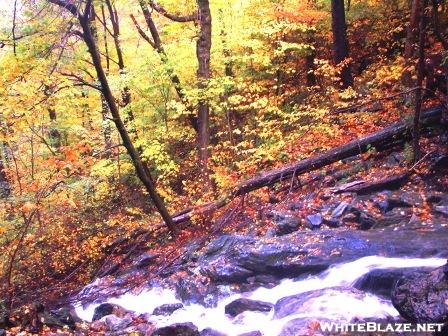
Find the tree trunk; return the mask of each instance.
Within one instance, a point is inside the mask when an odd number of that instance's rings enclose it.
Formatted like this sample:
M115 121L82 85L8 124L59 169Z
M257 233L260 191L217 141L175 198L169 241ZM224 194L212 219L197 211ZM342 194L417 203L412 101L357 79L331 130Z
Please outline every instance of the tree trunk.
M418 62L416 66L417 78L417 84L416 82L417 89L415 95L415 109L413 127L413 161L415 162L419 159L420 155L420 148L419 144L420 134L420 118L422 103L422 86L424 74L424 47L426 31L426 19L424 13L421 13L419 21L419 28L418 51ZM420 4L419 5L420 8L424 8L426 0L419 0Z
M106 101L109 107L114 123L126 149L133 163L138 177L145 187L165 223L174 237L177 233L177 229L162 199L157 192L151 176L148 169L144 164L140 156L131 139L122 119L114 96L113 95L103 67L101 62L101 58L95 38L91 30L91 12L92 0L87 0L85 13L81 13L77 7L66 0L46 0L49 2L58 5L72 13L77 18L82 30L82 37L87 47L100 84Z
M410 70L411 66L411 61L414 55L416 42L417 42L418 28L419 23L421 14L423 9L421 0L412 0L410 19L409 24L407 28L407 33L406 37L404 54L405 62L405 69L402 75L402 83L407 87L413 86L411 72Z
M198 0L198 12L200 28L199 37L197 41L197 51L198 69L197 73L198 83L198 88L202 90L206 89L211 74L210 71L210 65L211 35L212 21L209 4L209 0ZM199 161L201 171L203 178L209 180L208 169L210 136L209 115L209 102L201 96L198 106L198 121L199 131L198 135Z
M344 5L344 0L331 0L332 16L333 47L333 59L335 64L340 67L341 88L345 88L353 86L353 79L350 65L348 61L349 55L349 47L346 30L345 10Z

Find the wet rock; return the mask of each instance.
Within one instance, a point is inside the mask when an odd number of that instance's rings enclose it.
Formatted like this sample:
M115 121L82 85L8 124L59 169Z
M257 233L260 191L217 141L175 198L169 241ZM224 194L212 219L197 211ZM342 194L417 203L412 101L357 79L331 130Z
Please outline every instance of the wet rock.
M298 218L290 217L282 220L278 223L276 228L275 231L275 235L278 236L286 235L298 230L300 224L300 220Z
M215 283L210 282L208 278L199 275L195 277L188 277L179 279L175 278L171 279L171 285L174 285L176 291L176 295L183 303L190 304L198 303L206 307L215 307L219 298L226 296L229 292L225 286L220 286Z
M274 211L269 211L266 213L266 217L269 218L273 219L275 221L281 221L288 218L292 217L292 215L290 212L273 210Z
M444 170L448 169L448 155L443 154L436 158L431 166L431 170L436 171Z
M418 272L422 275L430 269L422 268L418 269L414 268L409 269L403 268L405 269L375 269L364 275L355 282L353 286L354 288L380 296L390 298L392 289L395 283L400 279L413 273Z
M416 192L401 192L400 195L400 201L404 203L402 204L408 204L410 208L411 206L420 207L424 204L424 200L420 193ZM406 207L406 205L403 206Z
M448 275L448 265L438 268L427 274L414 273L404 278L397 282L392 291L392 302L394 306L404 318L412 322L427 323L443 323L448 322Z
M175 324L155 330L151 335L152 336L200 336L200 334L197 327L193 324L189 322L187 323L179 323Z
M343 201L334 209L331 215L332 218L338 218L342 216L345 212L349 206L349 204L348 203Z
M299 210L303 208L303 204L298 202L294 202L296 203L292 203L288 205L288 209L292 211L294 211Z
M371 215L364 212L362 213L361 213L358 219L358 223L359 223L358 229L363 230L368 230L375 226L377 223L376 219L372 216Z
M404 201L404 200L397 198L387 198L389 199L382 200L375 202L375 205L384 213L386 213L397 207L409 207L413 206L409 203Z
M169 316L170 315L175 311L184 307L182 303L175 303L171 304L164 304L155 308L152 314L155 315Z
M93 316L92 321L95 321L101 319L102 317L116 313L118 311L124 311L124 309L120 306L109 303L104 303L99 305L99 306L95 308Z
M253 289L257 289L255 288L260 287L272 288L277 285L278 285L279 281L278 278L272 275L268 275L260 274L262 275L258 275L251 277L247 278L247 283L251 285L253 285Z
M332 264L349 261L370 255L380 255L390 257L422 257L447 256L448 234L448 229L443 227L423 232L417 232L411 228L396 230L392 227L379 230L360 231L325 229L317 231L301 231L274 238L264 237L256 238L235 236L235 240L228 236L225 241L232 241L226 248L201 256L198 261L200 273L215 282L226 283L241 282L258 275L272 275L278 278L284 277L292 278L307 274L316 274L326 269ZM216 241L223 241L219 238L210 244L216 247Z
M242 334L237 335L239 336L263 336L263 334L259 331L252 331L250 332L244 333Z
M259 301L242 298L235 300L225 306L225 313L233 317L237 316L245 311L250 311L269 312L273 308L273 304L266 302Z
M312 230L315 230L320 228L323 222L323 216L320 214L312 214L314 215L309 215L306 217L307 223L307 227Z
M113 315L108 315L101 318L100 321L104 322L104 323L108 330L113 331L117 331L122 330L129 326L132 322L132 318L128 316L126 316L122 318L112 314Z
M437 205L433 207L435 208L434 209L438 212L444 215L448 216L448 205Z
M226 335L222 333L217 331L210 328L205 328L207 329L203 329L200 333L200 336L226 336Z
M311 317L314 312L310 311L310 307L315 306L319 306L319 311L314 313L324 317L325 313L325 307L318 303L324 298L338 296L347 298L352 297L361 300L363 300L367 294L354 288L335 287L312 291L285 297L277 301L274 307L274 319L281 319L287 316L298 314L306 314Z
M332 228L337 228L343 225L343 223L338 219L331 218L329 219L324 218L323 223L329 227Z
M160 255L155 253L144 253L135 260L133 264L138 269L146 267L152 264Z
M444 194L435 192L428 195L426 199L426 202L432 204L436 204L442 202L446 197L446 195Z

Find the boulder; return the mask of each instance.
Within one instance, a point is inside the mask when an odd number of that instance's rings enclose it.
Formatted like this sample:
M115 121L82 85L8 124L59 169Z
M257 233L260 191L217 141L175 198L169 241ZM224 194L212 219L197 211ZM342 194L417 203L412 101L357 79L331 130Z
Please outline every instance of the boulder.
M174 303L172 304L166 304L159 306L155 308L152 314L155 315L169 316L170 315L175 311L184 307L182 303Z
M380 255L388 257L419 257L448 256L448 229L443 227L418 233L412 229L404 229L396 230L392 227L387 227L380 230L354 231L339 229L326 229L315 231L301 231L278 237L261 237L257 238L226 235L211 242L210 246L198 260L199 272L217 283L240 283L259 275L271 275L277 278L293 278L303 275L319 273L336 263L346 262L370 255Z
M403 317L411 322L426 323L443 323L448 322L448 262L447 264L426 274L414 273L401 279L395 285L392 291L392 302L394 306Z
M205 328L207 329L203 329L200 333L200 336L226 336L226 335L218 331L214 330L210 328Z
M233 301L225 306L225 313L233 317L237 316L245 311L250 311L269 312L273 308L273 304L266 302L259 301L242 298L240 298Z
M104 322L104 323L108 330L113 331L119 331L124 329L129 326L132 322L133 321L131 317L130 316L126 316L122 318L112 314L113 315L108 315L101 318L100 321Z
M200 336L200 334L197 327L193 324L189 322L187 323L179 323L164 327L158 329L154 331L151 335L152 336Z
M353 286L354 288L380 296L390 298L393 287L396 282L403 277L411 274L417 272L422 274L428 271L428 268L409 268L397 269L375 269L366 274L361 277L355 282Z
M109 303L104 303L102 304L101 304L95 308L93 316L92 321L100 320L103 317L109 315L114 314L119 311L123 311L125 310L121 307L117 305Z

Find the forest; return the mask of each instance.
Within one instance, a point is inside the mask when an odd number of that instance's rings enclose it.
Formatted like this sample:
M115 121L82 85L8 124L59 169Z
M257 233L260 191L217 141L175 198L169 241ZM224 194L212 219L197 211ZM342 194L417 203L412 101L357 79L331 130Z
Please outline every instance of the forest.
M185 248L195 243L199 250L218 236L235 233L259 237L273 229L278 237L296 230L313 232L322 226L361 231L376 227L390 209L406 207L407 223L420 223L414 234L428 231L433 222L446 227L448 213L447 176L448 156L446 119L448 76L448 4L442 0L182 0L0 0L0 330L49 333L49 327L24 315L40 312L35 303L58 308L96 278L118 279L143 252L154 257L145 267L149 278L158 276L185 256ZM364 202L360 211L357 195L398 188L425 196L424 204L393 203L388 211L383 209L384 193ZM269 208L293 210L296 223ZM338 205L345 217L325 209L324 203ZM390 155L396 155L398 164L389 165Z

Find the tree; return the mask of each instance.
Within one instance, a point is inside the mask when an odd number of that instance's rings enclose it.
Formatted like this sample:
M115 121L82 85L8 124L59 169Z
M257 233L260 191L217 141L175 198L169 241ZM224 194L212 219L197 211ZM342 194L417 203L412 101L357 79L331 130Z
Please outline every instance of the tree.
M107 103L111 113L113 121L135 168L138 177L146 189L168 228L174 236L178 231L162 199L158 193L148 168L143 162L131 138L119 111L116 98L113 94L101 61L101 57L95 37L92 32L91 25L92 5L93 0L87 0L83 12L74 4L65 0L46 0L50 3L56 4L71 13L76 19L82 30L78 34L87 46L98 80L101 86L101 91Z
M196 44L196 54L198 63L197 76L197 86L200 92L203 92L207 87L208 82L211 76L210 63L210 54L212 41L211 37L212 29L212 19L208 0L197 0L198 12L186 16L171 14L160 5L153 1L150 1L151 8L170 20L178 22L188 22L197 21L199 24L199 29L198 38ZM210 143L210 107L205 94L200 93L197 109L197 122L191 122L197 132L197 142L199 157L199 162L201 173L206 182L209 183L209 170L208 163L210 155L209 147ZM151 14L142 0L139 2L152 37L152 40L140 29L135 19L133 20L140 34L161 56L163 61L166 63L166 56L160 38L159 34L152 20ZM181 100L185 100L181 88L179 79L171 69L168 72L172 81Z
M332 23L333 43L333 59L335 64L340 67L339 75L340 74L342 88L353 86L353 78L351 73L351 69L349 61L349 45L347 37L344 0L331 0Z

